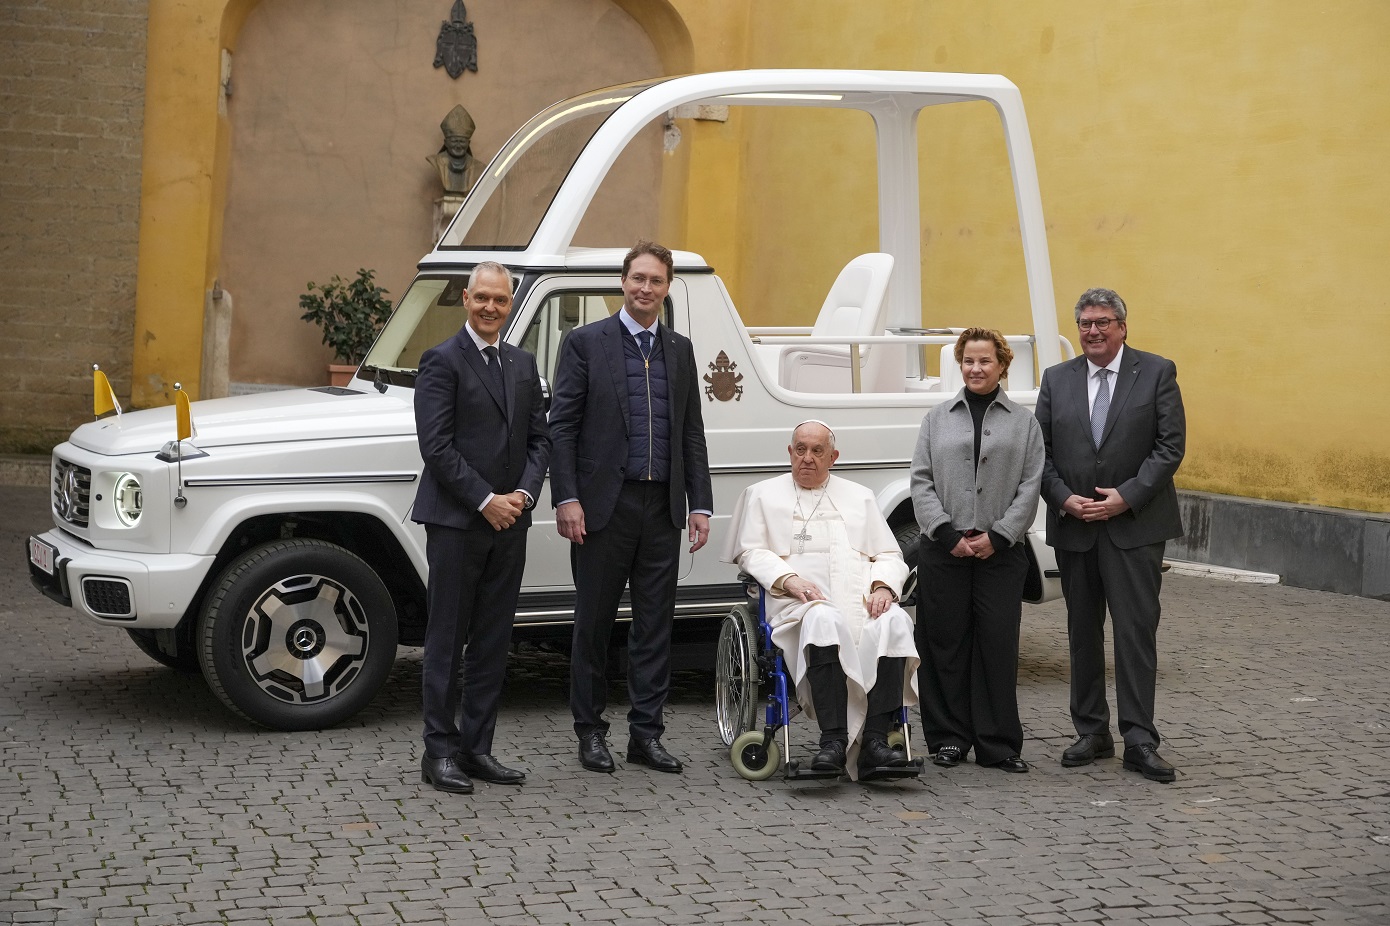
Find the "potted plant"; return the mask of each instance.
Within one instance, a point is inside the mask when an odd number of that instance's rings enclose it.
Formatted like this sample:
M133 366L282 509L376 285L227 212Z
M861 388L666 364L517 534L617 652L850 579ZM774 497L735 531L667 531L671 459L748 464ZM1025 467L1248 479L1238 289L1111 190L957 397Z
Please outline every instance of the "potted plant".
M331 385L345 385L350 379L392 311L392 303L387 299L388 291L375 284L373 270L360 268L354 280L346 281L335 274L327 284L308 283L308 292L299 297L303 320L312 322L322 329L322 342L333 350L336 362L328 366Z

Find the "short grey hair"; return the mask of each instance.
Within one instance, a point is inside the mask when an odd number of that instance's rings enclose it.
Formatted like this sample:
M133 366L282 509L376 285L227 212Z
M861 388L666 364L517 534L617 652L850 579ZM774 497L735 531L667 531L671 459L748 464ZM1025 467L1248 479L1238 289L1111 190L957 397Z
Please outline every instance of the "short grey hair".
M1075 321L1079 324L1082 311L1089 306L1112 310L1119 321L1125 321L1127 314L1125 302L1115 291L1104 288L1090 288L1082 294L1075 307Z
M469 283L471 288L473 278L481 271L487 271L495 273L503 277L506 281L509 293L513 293L514 289L510 272L505 266L495 261L482 261L475 266L470 274Z

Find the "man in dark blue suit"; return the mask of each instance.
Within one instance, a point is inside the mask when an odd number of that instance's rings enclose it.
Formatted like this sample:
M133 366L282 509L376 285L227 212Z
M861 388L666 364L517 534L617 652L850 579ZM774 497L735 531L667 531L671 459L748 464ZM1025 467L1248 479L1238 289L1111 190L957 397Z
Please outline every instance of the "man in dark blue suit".
M554 444L550 483L559 533L570 541L576 600L571 667L571 705L583 768L611 773L615 766L606 744L607 651L623 588L631 590L632 622L628 635L630 712L627 760L666 772L680 773L683 765L662 746L663 710L670 684L670 647L680 553L680 530L687 526L692 553L706 544L713 501L694 356L690 341L658 322L673 276L673 260L667 248L641 241L626 255L621 276L625 306L614 316L573 330L563 343L557 365L550 421Z
M502 765L492 756L492 742L526 552L526 532L546 471L550 441L535 357L501 340L500 333L512 308L511 277L502 265L487 261L475 267L464 297L469 319L457 334L422 355L415 388L415 417L424 468L411 516L427 529L428 617L422 672L425 753L421 780L447 793L469 793L474 789L469 775L500 784L521 784L525 774ZM458 681L460 661L465 669L462 691ZM461 705L462 723L455 723Z
M1084 355L1045 370L1036 407L1046 450L1041 493L1048 507L1047 540L1055 549L1067 606L1071 661L1071 713L1079 739L1063 753L1061 764L1074 768L1114 754L1105 687L1104 621L1108 605L1113 628L1119 729L1124 741L1123 767L1164 783L1175 780L1175 768L1157 753L1160 740L1154 720L1161 571L1165 542L1184 533L1173 478L1185 453L1185 414L1173 361L1126 346L1127 307L1115 291L1096 288L1083 293L1074 310Z

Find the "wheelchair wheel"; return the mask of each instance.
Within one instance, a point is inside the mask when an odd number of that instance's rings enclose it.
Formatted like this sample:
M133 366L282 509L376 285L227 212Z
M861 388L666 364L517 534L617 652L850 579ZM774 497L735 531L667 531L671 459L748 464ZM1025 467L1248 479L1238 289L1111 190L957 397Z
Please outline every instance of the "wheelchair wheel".
M753 727L758 700L760 681L756 657L756 650L758 635L756 621L745 603L733 607L722 621L718 641L716 661L716 714L720 735L725 745L732 745L737 737Z
M896 729L889 733L887 738L887 742L890 748L897 749L903 749L906 744L906 739L901 729Z
M765 749L764 744L764 734L756 730L750 730L737 737L730 748L730 760L736 772L743 778L753 781L767 780L777 772L781 762L780 748L775 738Z

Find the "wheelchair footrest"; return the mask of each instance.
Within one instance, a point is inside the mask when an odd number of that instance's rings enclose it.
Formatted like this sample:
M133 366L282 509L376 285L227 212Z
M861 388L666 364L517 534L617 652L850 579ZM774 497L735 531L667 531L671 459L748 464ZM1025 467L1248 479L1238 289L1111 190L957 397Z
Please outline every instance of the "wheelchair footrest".
M859 779L861 782L891 780L919 777L924 767L923 760L917 757L904 766L882 766L869 769L860 769Z
M787 765L784 777L788 780L827 780L838 779L846 773L842 770L813 770L810 766L802 767L799 760L791 760Z

